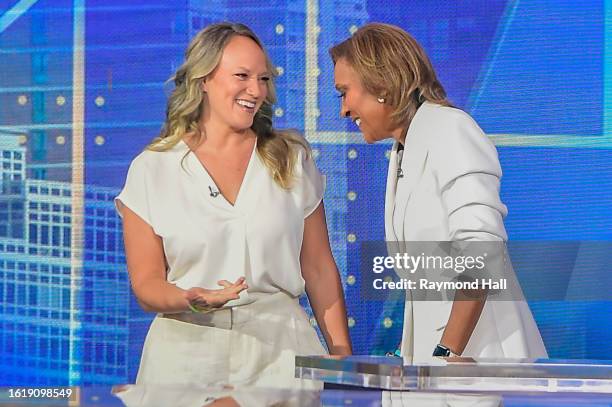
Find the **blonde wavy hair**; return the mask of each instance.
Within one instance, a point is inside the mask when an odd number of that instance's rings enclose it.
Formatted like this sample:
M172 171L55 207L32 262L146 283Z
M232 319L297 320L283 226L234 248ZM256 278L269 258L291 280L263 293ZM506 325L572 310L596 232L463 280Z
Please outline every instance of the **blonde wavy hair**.
M398 126L408 126L420 105L425 101L445 106L453 106L447 99L445 90L438 80L431 62L423 49L412 36L397 26L380 23L370 23L361 27L349 38L331 48L329 52L334 64L343 57L357 73L365 89L373 95L384 98L386 103L394 108L391 116L392 124Z
M175 87L168 100L165 122L159 135L147 146L148 150L163 152L171 149L188 134L192 134L196 145L200 144L205 138L198 125L203 109L204 93L200 84L217 68L225 48L233 36L244 36L254 41L264 53L268 70L273 78L275 69L261 42L251 29L240 23L218 23L207 26L192 39L185 53L185 60L170 80L174 82ZM275 130L272 125L272 107L276 100L275 88L272 79L267 84L267 97L255 116L251 128L257 136L257 153L264 163L276 183L284 189L290 189L294 176L294 169L297 158L297 147L302 147L308 160L311 155L310 147L303 137L294 130Z

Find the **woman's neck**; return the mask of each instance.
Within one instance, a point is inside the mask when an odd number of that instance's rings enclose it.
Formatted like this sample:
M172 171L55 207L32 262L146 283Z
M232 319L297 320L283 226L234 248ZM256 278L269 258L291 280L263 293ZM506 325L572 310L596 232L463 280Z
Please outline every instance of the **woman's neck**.
M251 128L238 130L233 129L227 125L210 120L208 120L199 122L198 126L201 135L201 139L199 145L201 145L205 142L208 148L211 148L215 150L222 150L228 148L232 148L243 143L249 139L257 137Z
M405 140L408 128L408 126L403 126L396 129L391 132L392 137L396 140L401 144L404 145Z

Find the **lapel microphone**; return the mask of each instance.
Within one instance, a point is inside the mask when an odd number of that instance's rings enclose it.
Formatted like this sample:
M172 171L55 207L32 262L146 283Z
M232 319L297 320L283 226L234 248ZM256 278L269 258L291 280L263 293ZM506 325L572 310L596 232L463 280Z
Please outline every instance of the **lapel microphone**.
M400 179L398 178L402 178L404 177L402 168L400 168L402 167L398 168L397 173L397 178Z
M210 192L210 196L214 198L216 198L220 193L220 191L216 190L216 191L209 185L208 187Z

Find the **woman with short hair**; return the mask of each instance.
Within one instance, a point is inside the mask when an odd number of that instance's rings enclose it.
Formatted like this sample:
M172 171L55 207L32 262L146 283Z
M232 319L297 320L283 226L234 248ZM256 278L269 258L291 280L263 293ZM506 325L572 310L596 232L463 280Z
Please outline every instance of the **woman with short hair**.
M414 38L400 28L389 24L371 23L360 28L349 38L331 48L330 54L334 64L335 85L341 96L341 116L352 120L360 129L366 142L372 143L391 138L394 142L390 156L385 205L385 228L387 241L406 242L403 251L410 251L410 242L464 242L483 241L504 243L507 239L503 221L508 211L499 196L501 170L495 146L469 115L451 105L427 55ZM404 325L401 354L418 362L437 356L462 355L476 357L547 357L539 331L519 288L512 301L488 301L485 290L471 292L478 297L460 297L465 293L458 291L452 301L421 301L408 290L405 304Z

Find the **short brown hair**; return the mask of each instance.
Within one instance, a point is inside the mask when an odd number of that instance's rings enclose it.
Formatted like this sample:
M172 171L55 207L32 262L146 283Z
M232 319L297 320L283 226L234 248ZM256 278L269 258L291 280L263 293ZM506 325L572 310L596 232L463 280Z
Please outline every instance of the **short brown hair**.
M393 124L398 126L409 124L421 103L427 101L446 106L452 106L446 97L446 92L438 80L432 65L424 50L412 36L397 26L380 23L370 23L361 27L349 38L331 48L329 52L334 64L343 57L357 73L365 89L370 93L376 96L385 98L387 103L395 109L392 115Z

